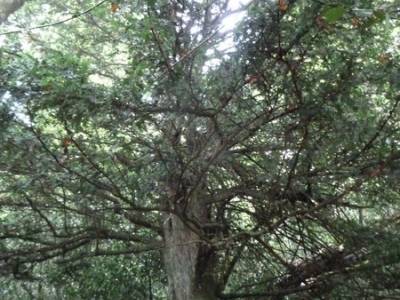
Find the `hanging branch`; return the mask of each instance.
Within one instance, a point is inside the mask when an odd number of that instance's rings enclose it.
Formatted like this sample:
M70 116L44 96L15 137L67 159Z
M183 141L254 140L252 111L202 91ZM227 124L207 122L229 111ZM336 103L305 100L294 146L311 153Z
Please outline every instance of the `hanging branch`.
M103 4L109 0L103 0L86 10L80 13L73 14L72 16L60 21L55 22L41 25L24 29L13 30L11 31L0 33L0 36L5 35L22 33L28 31L50 27L59 25L70 21L78 18L90 12Z

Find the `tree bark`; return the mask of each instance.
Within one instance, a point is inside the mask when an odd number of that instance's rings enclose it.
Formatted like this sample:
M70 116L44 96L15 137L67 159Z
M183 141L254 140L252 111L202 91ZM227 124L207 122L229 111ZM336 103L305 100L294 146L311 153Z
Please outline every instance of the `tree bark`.
M212 300L217 299L216 293L215 262L215 251L203 241L201 241L200 237L188 222L184 222L182 217L171 213L165 220L163 226L165 245L163 258L169 284L169 300ZM204 207L202 208L197 204L188 211L198 220L204 219Z

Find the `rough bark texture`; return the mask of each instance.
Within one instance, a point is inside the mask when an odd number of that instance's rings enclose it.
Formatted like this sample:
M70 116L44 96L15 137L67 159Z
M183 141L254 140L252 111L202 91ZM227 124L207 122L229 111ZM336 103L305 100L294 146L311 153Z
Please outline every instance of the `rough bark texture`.
M201 241L199 236L188 222L182 220L186 219L171 213L164 222L164 236L165 242L164 259L164 263L168 278L169 284L169 300L212 300L217 299L216 294L216 282L214 277L215 253L205 242ZM204 221L206 217L204 213L205 208L197 203L188 209L188 215L192 215L198 221Z

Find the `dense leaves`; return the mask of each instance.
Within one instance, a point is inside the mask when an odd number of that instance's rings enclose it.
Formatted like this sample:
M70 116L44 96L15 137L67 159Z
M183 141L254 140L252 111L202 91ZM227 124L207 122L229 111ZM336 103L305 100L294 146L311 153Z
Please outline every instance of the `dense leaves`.
M0 298L119 299L201 299L376 299L399 296L399 188L400 153L399 118L400 88L398 3L389 0L332 2L299 0L273 1L188 1L52 1L30 0L3 26L0 44L0 184ZM36 30L12 29L12 24Z

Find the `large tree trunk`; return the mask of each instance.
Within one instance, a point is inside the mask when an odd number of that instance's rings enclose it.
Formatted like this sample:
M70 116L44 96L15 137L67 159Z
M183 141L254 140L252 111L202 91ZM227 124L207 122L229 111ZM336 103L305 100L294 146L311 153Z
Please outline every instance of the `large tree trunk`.
M215 262L215 251L208 245L204 242L200 241L199 235L191 227L188 222L184 222L182 218L176 215L171 214L166 219L163 226L165 243L164 255L163 259L169 282L169 300L212 300L217 299L216 295ZM188 214L193 216L198 220L204 220L204 209L197 204L190 208Z

